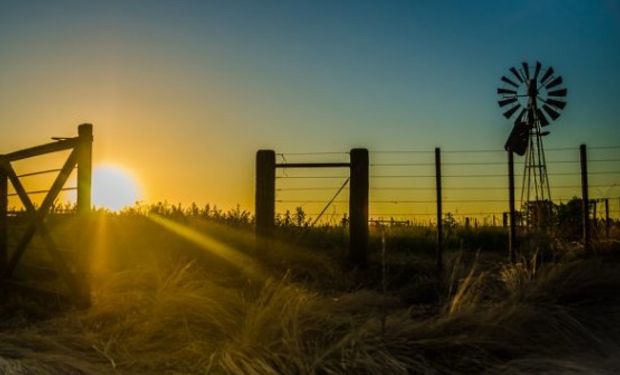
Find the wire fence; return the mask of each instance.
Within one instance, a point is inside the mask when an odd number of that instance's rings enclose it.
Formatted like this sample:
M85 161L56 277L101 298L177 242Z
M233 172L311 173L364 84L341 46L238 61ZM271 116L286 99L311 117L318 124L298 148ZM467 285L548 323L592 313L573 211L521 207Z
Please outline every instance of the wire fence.
M370 187L369 216L372 221L395 221L423 225L434 225L436 220L435 151L431 150L370 150ZM444 218L451 218L457 222L471 221L476 225L504 225L504 214L508 209L508 184L506 151L498 149L468 149L453 150L441 150L442 188L442 198ZM300 221L336 225L341 224L348 216L348 189L344 188L349 177L347 168L328 169L277 169L276 180L276 211L280 218ZM608 214L614 220L620 219L620 146L588 146L588 169L590 196L592 201L600 203L594 213L599 220ZM565 203L581 195L579 147L546 148L548 157L547 170L550 182L552 201L557 204ZM331 152L294 152L277 154L278 162L286 163L307 162L348 162L349 152ZM28 178L29 196L43 196L50 190L38 187L49 186L49 179L58 173L61 169L45 169L20 173L18 178ZM515 186L518 203L521 196L524 162L521 157L515 160ZM14 190L10 190L8 196L12 210L19 210L21 206L18 195ZM77 188L72 186L63 188L62 192L71 192ZM71 200L72 196L66 195L62 199ZM607 212L604 204L607 199Z
M508 172L506 151L498 149L468 149L452 150L441 150L443 216L459 222L470 222L474 225L505 225L505 214L508 210ZM371 221L391 221L422 225L434 225L436 221L435 150L370 150L370 185L369 216ZM348 177L348 170L302 169L278 169L276 176L276 212L281 217L305 215L306 219L313 220L323 211L321 223L334 225L342 222L348 216L348 191L343 189L334 200L333 195ZM590 197L591 201L600 203L594 213L599 220L607 214L614 220L620 220L620 146L588 146L588 170ZM556 204L563 204L581 195L579 147L546 148L547 166L552 201ZM346 162L349 156L346 152L297 152L278 154L279 161L287 163L315 161L324 162ZM522 194L522 180L524 176L524 158L515 157L515 193L518 208L525 198ZM608 209L605 213L604 203L605 199Z

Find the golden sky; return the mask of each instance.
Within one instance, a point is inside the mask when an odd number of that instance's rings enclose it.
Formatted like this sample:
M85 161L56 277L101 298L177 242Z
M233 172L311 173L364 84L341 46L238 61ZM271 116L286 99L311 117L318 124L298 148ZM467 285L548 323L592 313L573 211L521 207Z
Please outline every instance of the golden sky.
M136 177L147 202L215 203L224 208L253 208L254 156L257 149L270 148L282 152L317 151L347 152L351 147L367 147L373 150L425 150L431 153L415 155L413 162L432 163L432 150L501 149L511 126L497 107L495 90L507 68L524 60L540 59L561 71L569 86L568 106L546 140L548 148L575 147L575 152L557 155L556 160L577 160L577 145L606 146L617 144L617 99L620 31L617 8L597 2L574 3L556 12L555 2L519 2L523 12L505 12L512 5L489 2L448 7L430 4L331 4L281 5L248 3L242 6L196 2L154 2L148 7L140 2L81 3L75 2L34 3L28 1L0 4L0 153L47 142L51 136L75 136L78 123L94 123L94 163L120 165ZM432 212L432 204L371 203L371 212ZM433 192L417 190L404 193L375 191L370 200L434 200ZM446 199L505 199L505 190L492 193L446 190ZM504 211L504 203L452 205L446 202L446 210L463 212ZM593 177L593 183L601 186L598 195L620 196L617 175ZM432 178L411 180L372 180L373 187L432 186ZM493 180L445 180L445 187L506 185L505 178ZM446 166L445 173L504 173L501 165L458 170ZM298 193L290 199L328 200L335 191ZM383 169L373 174L417 174L421 169ZM577 185L576 176L553 178L552 184ZM598 151L600 159L619 159L619 150ZM471 157L504 162L504 153ZM550 172L576 170L577 165L550 166ZM555 198L578 194L578 189L554 191ZM620 163L592 166L601 170L619 170ZM461 160L463 156L446 154L445 162ZM385 155L371 154L371 162L387 160ZM317 212L323 203L312 204L306 211ZM323 187L340 186L337 180ZM553 9L555 18L545 17ZM34 166L23 165L23 172Z

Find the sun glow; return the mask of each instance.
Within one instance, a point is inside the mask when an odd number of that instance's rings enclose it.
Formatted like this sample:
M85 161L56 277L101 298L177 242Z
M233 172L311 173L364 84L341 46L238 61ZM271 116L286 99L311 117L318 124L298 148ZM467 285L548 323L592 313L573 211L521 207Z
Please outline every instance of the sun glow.
M121 167L110 165L98 165L93 172L93 204L97 207L101 207L113 210L119 210L132 205L138 201L141 197L140 190L137 183L131 174Z

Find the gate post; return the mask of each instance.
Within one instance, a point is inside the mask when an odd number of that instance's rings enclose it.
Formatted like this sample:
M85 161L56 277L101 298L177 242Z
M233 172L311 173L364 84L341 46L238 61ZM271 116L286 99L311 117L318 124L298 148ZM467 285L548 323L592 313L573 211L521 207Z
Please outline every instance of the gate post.
M350 223L349 232L349 259L352 265L362 268L367 267L369 231L368 225L369 213L368 209L369 197L369 154L367 149L356 148L350 150L350 186L349 209Z
M78 156L77 161L77 212L79 223L79 242L78 247L81 251L78 255L78 279L83 283L80 287L80 292L78 305L82 307L88 307L91 303L90 293L91 273L91 246L92 236L91 215L92 203L91 199L92 195L92 158L93 128L92 124L82 124L78 126L79 145L77 147Z
M268 240L273 234L275 214L275 151L271 150L258 150L256 156L256 178L255 209L256 221L255 226L257 245L258 248L268 246Z
M93 132L92 124L83 124L78 126L78 133L80 141L78 146L77 177L77 206L78 214L83 215L90 213L91 209L92 168L92 154Z
M8 176L1 162L0 165L0 275L4 274L4 270L6 267L8 259L8 183Z
M582 200L582 227L584 247L584 252L589 253L591 249L590 244L590 231L589 208L588 183L587 166L587 152L585 144L580 144L580 154L581 176Z

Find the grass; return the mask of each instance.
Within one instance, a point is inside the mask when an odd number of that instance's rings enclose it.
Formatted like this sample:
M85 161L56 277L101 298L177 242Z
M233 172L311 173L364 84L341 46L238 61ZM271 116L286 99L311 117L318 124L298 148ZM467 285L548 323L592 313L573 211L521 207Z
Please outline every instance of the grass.
M445 273L435 273L431 255L405 246L397 233L388 233L384 265L379 251L374 251L368 271L347 271L337 260L342 249L331 245L314 249L311 241L279 241L268 251L250 257L262 271L259 277L200 247L198 240L184 239L141 216L107 216L99 246L106 255L95 276L92 308L84 311L66 310L50 312L50 302L8 294L0 308L0 373L29 374L353 374L569 373L581 374L614 373L619 370L620 325L620 274L613 241L596 258L585 258L567 244L550 259L533 251L515 265L505 264L502 252L455 248L447 254ZM246 229L200 220L184 220L183 225L197 233L207 234L246 254L251 254L252 235Z

